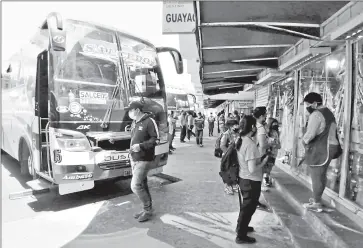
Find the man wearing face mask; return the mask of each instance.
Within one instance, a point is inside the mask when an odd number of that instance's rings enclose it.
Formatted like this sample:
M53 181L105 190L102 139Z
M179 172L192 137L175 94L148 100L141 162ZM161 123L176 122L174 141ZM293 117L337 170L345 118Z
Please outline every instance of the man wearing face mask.
M334 115L328 108L322 105L322 95L312 92L305 96L304 101L306 108L310 115L307 126L307 130L303 137L303 143L305 147L305 164L309 165L311 172L313 198L309 199L309 203L304 204L304 208L315 210L322 210L322 195L326 186L326 180L327 170L332 159L332 155L329 145L339 145L339 142L337 138L337 127Z
M156 143L159 138L158 128L156 122L150 115L143 112L144 103L138 101L131 102L127 108L129 117L133 120L131 128L130 157L132 172L131 189L139 198L143 205L143 210L139 213L135 214L134 217L140 222L148 221L152 216L152 201L147 182L147 175L150 168L150 165L153 161L155 157L155 149Z
M253 115L256 120L256 125L257 131L255 141L261 156L263 156L267 154L268 146L268 137L266 127L267 110L266 107L262 106L260 107L256 107L253 112ZM266 209L268 207L267 206L259 202L257 207L262 209ZM261 190L266 191L267 187L263 185ZM266 176L265 174L264 177Z

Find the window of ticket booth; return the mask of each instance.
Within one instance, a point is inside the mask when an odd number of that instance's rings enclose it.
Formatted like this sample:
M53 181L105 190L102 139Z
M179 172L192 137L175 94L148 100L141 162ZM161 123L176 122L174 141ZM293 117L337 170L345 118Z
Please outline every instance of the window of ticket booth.
M353 96L352 123L350 143L350 150L348 164L349 167L347 179L346 198L362 207L363 207L363 38L354 43L353 48Z
M343 117L344 103L343 99L344 93L345 63L345 49L343 47L328 56L310 64L301 69L300 76L298 99L299 106L298 111L298 123L297 121L298 134L297 153L298 163L301 161L305 153L304 147L302 143L302 139L306 131L309 115L303 103L303 99L308 93L313 92L321 94L323 98L323 105L329 108L335 116L337 123L339 139L342 145L343 141ZM329 167L327 175L328 180L327 187L328 187L338 193L339 191L339 183L341 168L341 157L332 161ZM310 174L308 167L303 163L299 168L300 172L306 175Z
M290 164L290 160L293 147L293 143L294 132L293 127L294 117L294 73L286 79L272 85L270 99L268 107L268 115L274 117L279 121L280 125L280 136L281 148L278 154L278 158L283 158L282 161L283 163Z

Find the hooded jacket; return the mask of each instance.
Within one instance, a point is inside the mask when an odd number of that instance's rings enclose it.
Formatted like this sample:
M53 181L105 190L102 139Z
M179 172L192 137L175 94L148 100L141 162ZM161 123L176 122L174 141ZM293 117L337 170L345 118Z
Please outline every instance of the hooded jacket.
M135 144L140 144L140 152L131 152L132 160L137 161L153 161L155 157L155 149L156 143L159 138L159 134L157 125L155 121L150 114L146 114L138 121L133 121L131 129L131 140L130 147Z

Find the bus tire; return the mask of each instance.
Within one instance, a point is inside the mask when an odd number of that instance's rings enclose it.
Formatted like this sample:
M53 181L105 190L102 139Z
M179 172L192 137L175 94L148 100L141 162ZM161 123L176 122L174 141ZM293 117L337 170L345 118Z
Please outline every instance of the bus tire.
M35 173L34 174L33 160L32 153L28 146L27 142L23 139L22 139L20 143L19 154L19 158L21 173L21 175L23 175L27 177L34 177Z

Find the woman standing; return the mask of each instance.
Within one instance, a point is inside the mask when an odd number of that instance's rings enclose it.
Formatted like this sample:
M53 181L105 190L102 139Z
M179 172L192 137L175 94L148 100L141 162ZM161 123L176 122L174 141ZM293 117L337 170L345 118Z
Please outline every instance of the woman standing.
M240 206L240 210L236 232L237 232L236 243L240 244L245 243L255 243L257 239L247 236L247 233L254 231L253 227L248 226L252 217L256 210L261 192L261 184L263 173L263 169L267 163L268 159L268 156L262 159L258 148L253 138L256 134L257 130L256 125L256 119L248 114L241 122L241 132L240 134L241 138L237 142L237 149L238 161L240 166L239 171L239 185L243 198L243 202Z

